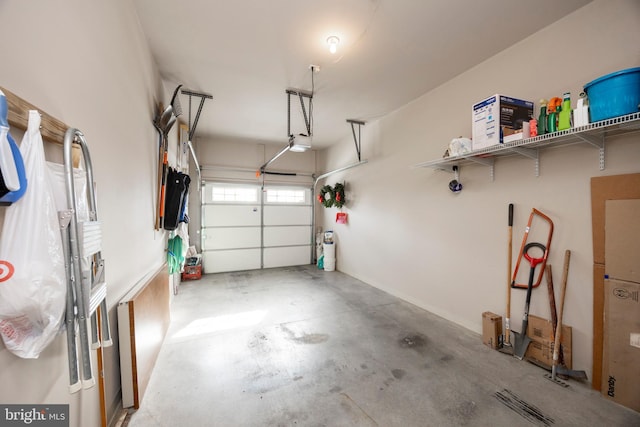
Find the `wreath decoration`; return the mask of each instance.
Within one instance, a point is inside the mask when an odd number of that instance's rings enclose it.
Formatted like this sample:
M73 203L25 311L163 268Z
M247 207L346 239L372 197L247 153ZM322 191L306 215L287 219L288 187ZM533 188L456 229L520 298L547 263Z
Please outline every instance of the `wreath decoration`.
M344 185L341 183L336 183L335 187L331 187L330 185L326 185L321 188L320 192L317 196L318 202L322 204L325 208L329 208L333 206L340 208L344 205L345 201L345 196Z
M344 185L341 183L336 183L333 190L334 190L334 201L333 205L338 208L342 208L345 202L345 192Z
M328 208L334 205L334 192L333 188L329 185L326 185L321 188L320 192L317 197L318 202L324 205L325 208ZM327 197L327 194L329 194L329 197Z

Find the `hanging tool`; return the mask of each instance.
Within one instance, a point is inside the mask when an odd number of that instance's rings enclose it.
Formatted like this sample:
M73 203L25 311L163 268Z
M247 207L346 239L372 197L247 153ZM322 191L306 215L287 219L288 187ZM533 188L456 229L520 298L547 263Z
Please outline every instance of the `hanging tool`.
M158 132L158 164L157 187L157 196L156 200L157 204L156 208L155 229L158 230L162 227L161 215L162 184L164 173L164 166L163 168L165 153L164 145L165 139L165 135L173 124L173 109L171 105L169 105L154 118L153 124Z
M505 317L505 332L502 339L502 344L499 348L499 351L509 354L513 354L513 347L510 338L510 316L511 294L511 280L512 258L512 239L513 217L514 205L509 203L508 208L508 246L507 279L507 299Z
M156 129L158 133L158 156L157 179L157 195L156 200L155 219L155 223L154 227L156 231L160 229L160 196L162 176L163 148L163 130L162 119L163 113L161 112L153 119L153 124Z
M27 182L23 159L18 146L9 131L7 99L2 91L0 91L0 205L8 205L20 199L25 192L27 187Z
M172 111L174 115L176 118L182 115L182 109L180 101L178 96L179 92L179 91L183 85L179 84L175 89L172 96L171 103Z
M520 333L514 332L515 337L514 356L519 359L522 360L531 341L527 334L529 308L533 286L536 266L545 260L544 256L537 258L534 257L529 254L529 249L536 248L541 249L544 255L547 251L544 245L540 243L533 242L526 245L523 251L523 256L530 262L530 271L526 297L521 331Z
M587 376L585 371L568 369L566 366L559 364L560 345L562 334L562 327L563 311L565 299L570 259L571 254L570 250L566 250L565 253L560 302L560 306L558 314L558 320L554 342L552 372L552 374L546 374L545 377L558 384L564 387L568 386L566 383L558 379L556 375L565 375L577 379L586 380Z
M165 200L166 192L166 183L168 171L168 133L175 122L175 116L172 116L167 125L162 131L162 170L159 197L159 212L158 216L159 222L159 227L162 228L164 223Z
M178 85L175 89L172 96L170 104L160 113L153 119L153 124L157 131L159 140L158 144L159 148L157 189L158 187L155 225L154 229L158 230L162 228L164 216L164 202L166 187L166 176L168 169L168 134L177 119L182 113L182 109L178 95L182 85Z
M4 196L8 191L15 191L20 189L20 182L16 165L13 158L12 145L10 138L13 139L9 133L7 100L2 91L0 91L0 179L2 179L2 187L0 196Z
M531 213L525 230L519 255L512 277L511 287L514 288L527 289L528 285L516 283L520 263L525 252L524 250L528 239L534 217L539 217L548 223L549 229L546 245L546 249L543 256L543 260L539 274L533 285L533 288L538 287L541 282L549 253L554 227L553 221L545 214L534 208Z

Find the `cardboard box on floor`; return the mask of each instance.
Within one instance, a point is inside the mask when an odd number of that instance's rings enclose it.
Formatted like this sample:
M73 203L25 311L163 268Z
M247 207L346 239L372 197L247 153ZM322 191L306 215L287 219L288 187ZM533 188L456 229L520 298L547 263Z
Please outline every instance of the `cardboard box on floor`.
M500 344L499 341L502 334L502 317L494 313L490 312L482 312L483 324L483 343L493 349L497 349Z
M640 412L640 255L640 200L636 199L629 200L606 200L605 237L604 326L603 355L601 392L607 398Z
M527 334L532 341L529 346L525 354L525 359L542 367L548 370L552 369L554 340L552 321L533 315L529 315L529 321L527 329ZM572 366L572 327L563 324L562 329L561 344L563 352L563 357L564 365L571 370Z

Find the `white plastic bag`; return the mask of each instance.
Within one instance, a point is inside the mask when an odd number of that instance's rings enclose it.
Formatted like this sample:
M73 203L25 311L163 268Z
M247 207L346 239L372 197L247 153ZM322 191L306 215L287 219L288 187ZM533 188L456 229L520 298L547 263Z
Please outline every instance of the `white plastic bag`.
M450 156L454 156L463 155L472 152L472 141L467 138L460 137L452 139L449 145L448 150Z
M5 274L0 285L0 333L7 349L22 358L36 358L51 342L63 325L66 302L66 280L61 236L56 207L45 159L41 134L39 130L40 116L37 111L30 111L28 128L20 147L24 160L29 188L21 199L7 208L2 233L0 237L0 260L14 267L12 274Z
M57 211L61 211L70 209L67 202L66 185L66 180L65 176L64 165L58 163L46 162L47 166L50 182L52 188ZM86 171L79 168L73 168L74 188L77 209L76 216L78 222L89 221L89 211L87 195L87 182Z

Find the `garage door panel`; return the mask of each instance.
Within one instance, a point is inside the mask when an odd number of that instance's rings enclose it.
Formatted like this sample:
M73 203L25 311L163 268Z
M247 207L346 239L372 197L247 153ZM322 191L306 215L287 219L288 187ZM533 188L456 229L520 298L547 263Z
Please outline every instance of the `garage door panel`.
M264 228L264 247L295 245L309 245L311 241L311 226L273 226Z
M252 205L223 205L212 204L204 206L204 216L203 223L206 227L229 226L261 226L261 220L260 207Z
M226 250L214 251L203 251L203 268L205 273L215 273L247 270L260 269L260 248L253 249Z
M245 248L259 248L261 244L260 227L235 227L213 228L210 227L203 230L202 242L204 250L234 249Z
M310 263L310 255L311 245L306 246L281 247L273 248L264 248L264 268L270 268L288 266L304 265Z
M279 225L311 225L311 209L309 205L297 206L278 206L266 205L264 208L264 226Z
M309 264L311 259L312 237L312 200L311 189L298 186L270 185L264 187L238 182L206 182L204 192L204 204L202 210L202 236L203 268L206 273L212 273Z

